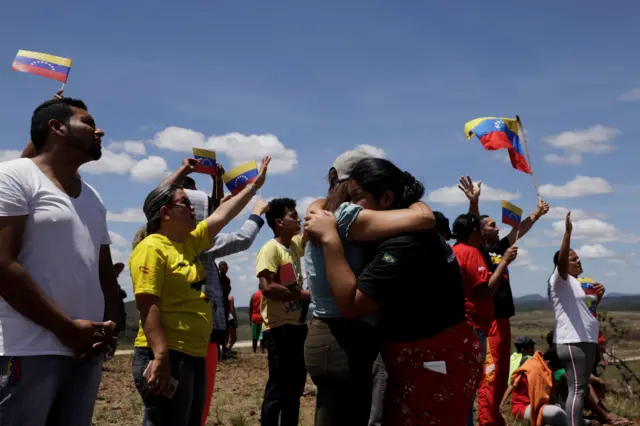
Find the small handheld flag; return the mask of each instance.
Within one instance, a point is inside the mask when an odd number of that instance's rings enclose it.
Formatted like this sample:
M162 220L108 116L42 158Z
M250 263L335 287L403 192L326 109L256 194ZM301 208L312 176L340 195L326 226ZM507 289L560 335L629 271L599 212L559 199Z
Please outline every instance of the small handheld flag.
M217 169L216 152L203 149L193 148L192 150L194 158L200 161L198 165L195 169L195 172L205 174L212 175L216 175Z
M233 196L238 193L250 183L254 182L258 175L258 170L256 161L251 161L238 166L222 176L223 181Z
M519 229L521 221L522 215L523 210L507 201L502 201L502 223L506 224L514 228Z
M19 50L16 57L13 62L11 69L17 71L29 73L66 83L72 64L72 60L68 58L60 57L47 54L23 50Z
M517 119L490 117L482 117L470 121L465 124L464 129L467 139L471 139L472 135L476 135L486 150L492 150L507 149L509 154L512 166L517 170L530 174L531 172L524 148L520 142L518 123Z

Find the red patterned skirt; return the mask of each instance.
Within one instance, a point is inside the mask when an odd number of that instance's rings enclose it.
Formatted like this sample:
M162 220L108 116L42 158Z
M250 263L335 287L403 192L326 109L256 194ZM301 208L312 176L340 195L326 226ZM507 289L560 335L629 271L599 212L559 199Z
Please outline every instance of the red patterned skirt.
M462 426L466 424L468 412L481 381L484 361L480 343L471 326L463 322L444 331L437 335L423 341L390 343L384 345L382 352L388 376L383 415L383 426L407 426L440 425Z

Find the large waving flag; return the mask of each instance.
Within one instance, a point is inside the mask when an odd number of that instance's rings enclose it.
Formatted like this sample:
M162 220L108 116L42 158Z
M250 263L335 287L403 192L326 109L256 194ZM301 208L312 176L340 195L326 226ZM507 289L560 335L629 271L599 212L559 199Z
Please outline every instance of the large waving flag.
M509 153L512 166L517 170L530 174L531 172L530 167L527 161L524 147L521 143L519 135L518 123L516 119L489 117L483 117L472 120L465 124L464 130L468 140L475 134L481 142L486 150L492 150L507 149Z
M72 60L68 58L60 57L47 54L23 50L19 50L15 59L12 65L12 70L29 73L56 80L61 82L66 83L72 64Z
M258 170L256 161L251 161L238 166L222 176L223 181L232 195L236 194L249 184L256 180L258 174Z

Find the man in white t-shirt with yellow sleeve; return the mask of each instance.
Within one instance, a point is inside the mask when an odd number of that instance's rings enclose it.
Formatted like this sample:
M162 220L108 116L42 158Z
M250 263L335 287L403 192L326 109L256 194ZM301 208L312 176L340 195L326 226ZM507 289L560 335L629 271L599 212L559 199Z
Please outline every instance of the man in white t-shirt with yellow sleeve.
M267 222L274 232L275 237L262 246L256 257L256 272L263 296L261 305L263 338L264 346L268 352L269 377L265 390L260 423L264 426L289 426L298 425L300 402L306 380L306 368L304 358L304 345L307 329L306 324L301 316L303 305L310 302L309 290L303 290L300 259L304 252L300 230L301 221L296 210L296 201L286 198L271 200L266 217Z

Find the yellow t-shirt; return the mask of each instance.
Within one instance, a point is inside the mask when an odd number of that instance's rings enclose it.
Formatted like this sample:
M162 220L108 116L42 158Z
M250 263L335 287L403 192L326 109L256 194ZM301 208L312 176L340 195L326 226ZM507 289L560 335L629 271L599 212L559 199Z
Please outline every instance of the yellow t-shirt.
M169 349L178 351L196 357L205 357L212 328L212 310L201 290L205 280L205 271L197 256L212 245L206 222L202 221L182 243L173 242L163 235L153 234L147 237L136 246L129 261L134 294L151 294L159 297L159 306L161 313L161 322ZM149 347L141 322L135 343L135 347Z
M302 280L300 259L304 252L301 235L297 235L292 240L289 248L285 247L274 239L272 239L262 246L257 255L256 260L256 274L259 275L262 271L267 270L276 274L276 281L278 281L281 266L288 264L292 264L296 274L297 282L294 286L298 289L301 289ZM288 301L274 300L267 297L263 294L261 305L261 313L263 318L262 329L263 331L286 324L303 325L304 323L300 321L302 306L299 301Z

